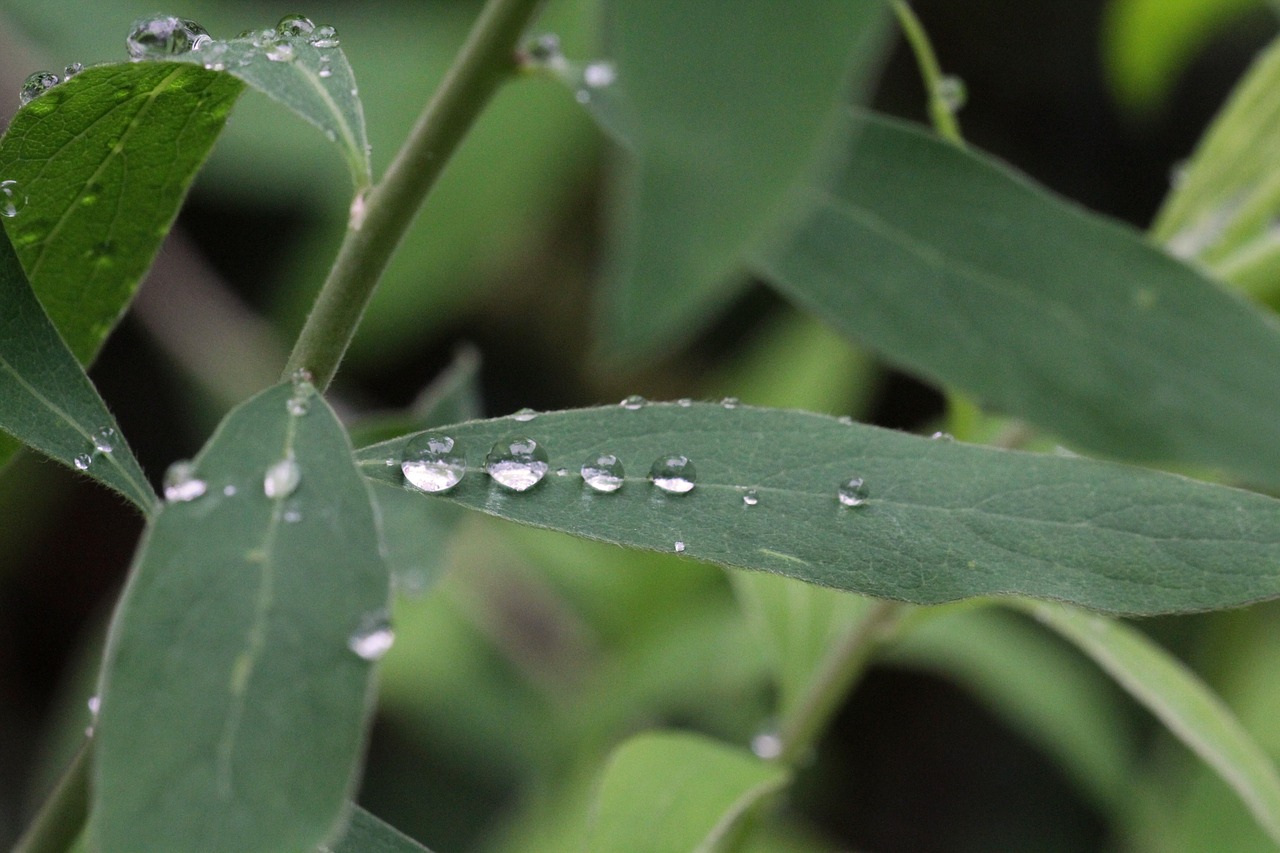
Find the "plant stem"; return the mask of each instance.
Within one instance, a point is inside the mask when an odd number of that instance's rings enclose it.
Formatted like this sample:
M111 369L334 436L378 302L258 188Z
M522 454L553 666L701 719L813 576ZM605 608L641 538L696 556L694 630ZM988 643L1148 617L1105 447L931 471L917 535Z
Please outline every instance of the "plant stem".
M928 94L928 108L933 125L940 136L958 146L963 147L964 142L955 113L953 104L949 104L945 93L946 81L925 29L906 0L894 0L892 5L904 35L915 56L920 73Z
M345 237L330 273L319 293L285 368L285 378L302 368L311 372L314 385L322 391L330 384L385 267L418 210L464 136L503 81L516 71L516 44L539 5L539 0L489 0L452 66L379 183L355 199Z
M836 708L863 670L876 646L883 641L907 611L907 605L894 601L878 601L826 657L799 706L783 723L779 735L783 746L776 760L791 767L812 747L814 741L825 727Z
M81 748L51 794L45 801L29 827L13 848L13 853L66 853L83 829L88 810L89 785L88 780L91 759L92 741L88 741Z

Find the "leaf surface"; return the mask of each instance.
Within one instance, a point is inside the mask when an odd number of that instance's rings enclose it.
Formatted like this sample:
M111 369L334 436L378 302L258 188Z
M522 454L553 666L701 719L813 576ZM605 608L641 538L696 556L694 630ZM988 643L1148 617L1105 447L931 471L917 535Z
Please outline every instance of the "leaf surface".
M372 692L372 664L348 645L385 619L390 591L369 491L352 463L347 435L323 399L311 396L308 414L294 415L285 409L296 389L284 384L266 391L231 412L193 464L207 491L193 500L166 503L147 532L111 627L103 667L90 833L99 851L147 850L248 851L309 850L324 842L342 821L359 764ZM292 458L300 475L292 492L280 475L275 498L266 495L267 470Z
M1274 498L1171 475L1092 460L1004 451L913 436L803 412L696 403L650 404L634 411L618 406L544 413L524 424L507 418L461 424L446 429L466 450L469 473L444 498L511 520L619 544L672 553L681 542L684 555L732 566L764 570L863 594L929 604L998 592L1067 600L1103 610L1142 613L1189 611L1224 607L1280 595L1280 518ZM486 453L496 440L530 435L548 450L551 472L528 493L507 492L481 473ZM697 467L697 485L685 495L663 494L645 479L655 458L672 453L686 455ZM627 469L623 487L612 495L591 492L576 473L589 455L615 453ZM406 437L361 449L357 455L366 477L404 487L401 471L384 460L400 458ZM837 499L837 486L853 476L863 478L871 495L863 506L843 506ZM746 489L757 490L757 505L743 503Z
M431 853L426 848L360 807L355 806L350 821L340 840L329 846L320 848L321 853Z
M131 500L145 513L152 510L157 498L101 397L59 335L32 292L10 242L0 234L0 429L52 458L80 470ZM17 446L0 434L0 464L7 460ZM105 453L98 445L111 448Z
M850 337L933 382L962 391L998 412L1023 418L1075 444L1102 453L1144 462L1178 462L1222 467L1250 482L1280 486L1280 446L1273 426L1280 421L1280 329L1273 319L1151 245L1131 229L1071 206L981 154L957 148L906 125L882 118L853 116L866 124L838 177L828 186L811 188L812 211L785 247L763 255L759 266L782 291Z

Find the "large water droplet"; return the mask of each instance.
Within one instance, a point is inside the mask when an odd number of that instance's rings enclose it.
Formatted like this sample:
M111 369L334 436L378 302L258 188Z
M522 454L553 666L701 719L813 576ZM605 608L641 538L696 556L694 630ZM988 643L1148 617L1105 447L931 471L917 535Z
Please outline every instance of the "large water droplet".
M291 14L281 18L276 28L276 32L282 36L293 37L309 36L316 30L316 26L312 20L300 14Z
M658 489L671 494L686 494L696 486L696 470L693 464L685 455L669 455L657 458L651 467L649 478Z
M19 93L19 99L20 105L26 105L59 83L60 79L56 73L40 71L29 75L24 82Z
M0 181L0 215L9 218L15 217L25 205L27 200L26 195L20 192L17 182L13 180Z
M394 633L390 626L389 619L385 612L380 612L364 617L360 626L348 639L348 648L365 661L376 661L382 658L394 643Z
M163 476L163 492L166 500L172 502L184 502L191 501L203 495L207 488L207 483L203 480L196 477L196 470L194 464L186 460L179 460L170 465Z
M751 507L758 505L759 501L759 495L757 489L748 489L743 493L742 498L744 505Z
M88 454L83 454L83 453L74 457L73 462L74 466L79 470L84 471L89 469L92 463L92 457Z
M126 40L126 48L132 60L160 59L201 49L213 41L205 29L195 22L174 16L161 15L138 19Z
M619 405L624 409L634 411L642 409L646 406L648 401L642 395L630 395L622 400Z
M406 480L416 488L425 492L438 493L446 491L457 485L466 473L466 456L460 445L450 436L433 433L424 433L406 442L401 468Z
M267 47L265 51L265 55L268 60L276 62L290 62L296 59L296 51L292 44L284 42L278 42Z
M102 427L93 434L92 440L96 450L107 455L113 451L116 434L114 429L110 427Z
M855 477L847 480L840 484L837 490L837 496L840 504L849 507L855 507L865 504L869 493L862 478Z
M515 437L495 443L486 460L486 471L492 479L504 487L517 492L526 491L541 481L549 469L548 454L534 439L526 437Z
M513 420L523 423L531 421L536 418L538 413L534 410L530 408L522 408L511 416Z
M263 485L264 494L271 499L287 497L298 488L301 478L301 470L294 457L290 456L276 462L269 466L264 476Z
M340 41L336 30L333 26L325 25L316 28L314 33L308 41L313 46L320 49L329 49L339 47ZM322 73L321 76L329 76Z
M585 484L596 492L607 493L615 492L623 486L625 473L623 466L619 459L613 454L595 454L581 466L580 472Z

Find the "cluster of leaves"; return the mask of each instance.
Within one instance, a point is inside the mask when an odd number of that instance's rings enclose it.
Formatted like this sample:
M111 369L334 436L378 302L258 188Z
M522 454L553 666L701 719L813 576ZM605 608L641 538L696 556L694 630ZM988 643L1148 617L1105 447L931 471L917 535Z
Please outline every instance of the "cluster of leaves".
M0 244L0 426L15 439L121 493L147 517L147 529L108 635L92 742L87 843L92 850L421 850L350 803L373 703L374 658L359 642L386 627L393 570L439 550L465 509L649 552L672 552L733 568L733 583L777 691L777 729L750 749L692 733L648 732L623 741L607 759L580 842L593 851L772 849L766 809L871 654L886 648L923 649L940 624L955 620L979 640L993 607L1025 611L1081 649L1225 778L1271 838L1280 841L1280 781L1269 759L1201 682L1131 627L1103 614L1185 613L1228 608L1280 596L1280 504L1259 490L1279 487L1280 327L1224 284L1273 281L1280 266L1272 224L1280 195L1267 180L1280 49L1263 56L1207 136L1148 237L1064 202L980 152L848 104L881 55L892 18L883 3L824 0L788 10L784 29L770 0L697 4L695 28L676 4L607 4L609 74L594 78L553 51L524 63L564 80L617 143L620 155L600 324L607 358L636 359L690 335L753 274L886 360L1105 460L979 446L993 420L956 424L959 442L895 433L821 414L732 403L614 405L509 418L474 419L474 363L461 362L399 427L353 437L303 375L237 405L193 462L194 488L160 501L84 370L129 303L238 96L251 86L319 128L344 156L355 189L351 234L364 227L363 200L376 190L354 75L340 47L282 28L151 60L90 67L24 105L0 142L0 174L16 203ZM430 426L464 446L470 474L444 496L418 493L400 475L405 445ZM553 474L527 493L506 493L480 474L486 448L513 434L529 434L548 449ZM1044 708L1027 710L1101 799L1119 796L1096 767L1112 759L1081 749ZM653 458L675 450L697 461L697 487L682 497L657 493L642 475ZM618 455L629 471L617 494L585 492L576 466L601 451ZM871 494L862 506L842 506L835 486L862 477ZM1213 472L1202 481L1113 460Z

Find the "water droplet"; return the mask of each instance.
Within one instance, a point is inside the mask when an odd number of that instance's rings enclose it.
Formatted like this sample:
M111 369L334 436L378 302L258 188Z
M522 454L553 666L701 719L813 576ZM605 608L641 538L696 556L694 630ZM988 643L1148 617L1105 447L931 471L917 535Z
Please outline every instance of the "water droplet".
M211 43L212 39L204 28L192 21L169 15L161 15L139 19L126 39L126 48L132 60L159 59L200 49Z
M288 497L299 487L301 476L300 467L291 455L269 466L264 476L263 485L264 494L271 499Z
M648 401L642 395L630 395L622 400L619 405L625 409L633 411L638 410L646 406Z
M290 62L296 59L296 52L292 44L282 42L278 42L267 47L265 55L268 60L276 62Z
M237 489L235 485L228 484L224 487L222 491L223 495L227 497L232 497L237 493Z
M560 467L556 469L555 473L557 477L565 477L569 475L569 470L564 467Z
M967 99L967 87L962 79L954 75L944 75L938 79L934 89L934 95L948 111L954 114L963 107Z
M385 612L379 612L365 617L361 622L361 626L348 638L348 648L365 661L376 661L382 658L394 643L394 633L390 626L389 619Z
M92 437L92 441L97 451L106 454L113 452L116 434L114 429L110 427L103 427L96 431Z
M326 25L317 27L309 42L312 46L321 49L329 49L339 47L340 41L336 30L333 26Z
M777 759L782 753L784 744L779 734L772 730L766 730L754 736L751 742L751 750L757 757L766 760Z
M450 436L437 433L423 433L411 439L405 444L403 458L400 464L405 479L419 490L430 493L441 493L453 488L461 481L467 470L465 453L460 445ZM387 459L387 465L395 465L395 459Z
M317 73L319 77L324 78L329 78L333 73L331 68L325 64L319 68Z
M854 419L850 416L845 416L841 416L837 419L840 424L845 425L854 425Z
M17 182L13 180L0 181L0 215L9 218L15 217L26 204L27 196L20 192Z
M868 491L862 478L854 477L842 482L837 490L837 496L840 504L849 507L861 506L867 502Z
M742 500L745 506L756 506L759 502L759 497L757 489L748 489L742 496Z
M515 437L495 443L487 458L485 469L491 478L505 488L519 492L526 491L541 481L549 469L548 454L534 439L526 437Z
M612 62L598 61L587 64L583 71L583 81L589 88L602 88L611 85L616 79L616 70Z
M74 457L73 462L74 466L79 470L83 471L88 470L92 463L92 457L88 454L80 454Z
M721 400L721 406L726 409L736 409L740 404L740 400L736 397L726 397Z
M525 44L524 51L530 62L534 64L553 68L565 65L565 60L559 36L553 33L545 33L532 38Z
M678 554L684 553L686 546L684 542L677 540L674 544L674 552Z
M77 62L64 66L63 81L68 80L75 76L84 70L84 64Z
M282 515L283 520L287 523L296 523L302 520L302 512L296 507L289 507Z
M581 467L580 472L585 484L596 492L607 493L615 492L623 486L625 473L623 466L619 459L613 454L599 454L591 457Z
M585 89L579 89L575 94L575 100L580 104L585 105L589 103L591 99L591 96L589 91Z
M191 501L203 495L207 488L207 483L203 480L197 478L194 464L186 460L179 460L170 465L163 478L163 492L166 500L172 502L184 502Z
M286 409L289 414L296 417L304 416L309 413L310 405L310 395L300 395L296 393L290 397L286 403Z
M314 378L312 372L306 368L298 368L291 373L290 382L296 386L304 383L311 384Z
M955 440L952 434L942 431L936 431L929 437L933 440L948 442L952 442Z
M658 458L652 465L649 476L650 481L659 489L670 494L686 494L694 488L696 480L696 471L692 462L684 455L669 455Z
M19 99L20 105L26 105L59 83L60 79L55 73L42 71L34 73L27 77L22 86L19 93Z
M530 408L522 408L511 416L513 420L523 423L534 420L537 416L537 412Z
M87 706L91 715L95 717L98 715L101 705L101 700L99 695L92 695L87 701Z
M693 399L685 397L687 398L680 398L677 402L677 406L684 408L690 408L693 404Z
M287 37L299 37L311 35L316 29L316 25L308 18L299 14L293 14L282 17L276 28L277 34Z

